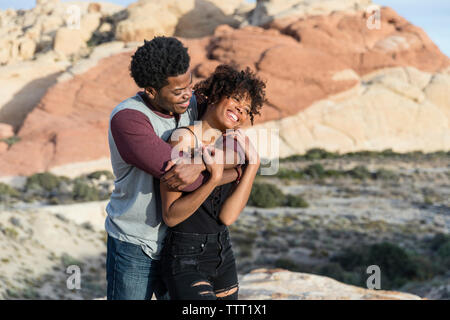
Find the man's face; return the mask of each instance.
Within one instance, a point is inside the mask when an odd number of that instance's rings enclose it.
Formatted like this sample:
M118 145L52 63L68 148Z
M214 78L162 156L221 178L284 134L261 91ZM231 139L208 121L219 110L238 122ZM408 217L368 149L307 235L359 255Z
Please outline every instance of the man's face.
M190 100L192 96L192 74L189 69L185 74L167 78L168 84L160 89L159 91L154 91L153 98L150 94L151 101L159 108L167 111L171 113L175 113L180 114L184 113L187 109L189 105Z

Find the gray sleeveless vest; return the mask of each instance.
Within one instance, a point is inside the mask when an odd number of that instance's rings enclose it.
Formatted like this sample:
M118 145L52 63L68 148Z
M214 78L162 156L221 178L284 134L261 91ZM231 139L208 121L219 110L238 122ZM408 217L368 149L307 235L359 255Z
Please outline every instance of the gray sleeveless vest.
M136 167L125 162L120 155L113 138L109 126L108 137L113 171L116 178L114 189L106 209L107 213L105 228L110 236L133 244L140 245L145 253L153 259L159 259L159 255L165 235L167 227L162 220L162 214L159 184L154 184L153 176ZM175 118L165 118L161 117L148 108L140 96L136 95L122 102L112 110L110 121L117 112L126 109L137 110L147 116L157 136L166 141L176 127ZM198 113L195 96L193 94L187 111L180 116L178 127L192 125L197 118ZM157 153L158 149L153 151Z

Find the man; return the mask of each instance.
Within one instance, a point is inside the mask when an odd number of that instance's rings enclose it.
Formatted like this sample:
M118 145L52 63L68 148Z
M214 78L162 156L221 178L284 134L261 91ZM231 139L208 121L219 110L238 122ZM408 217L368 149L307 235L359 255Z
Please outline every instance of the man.
M105 228L108 234L106 267L107 271L107 300L130 299L136 300L151 299L154 292L157 298L165 298L166 291L160 278L159 265L159 255L167 227L162 223L159 187L154 178L160 179L171 188L181 191L193 191L209 178L204 163L196 164L174 164L171 160L171 146L165 142L175 128L190 125L197 119L198 113L196 99L192 92L192 75L189 69L190 58L185 47L176 38L156 37L152 40L145 42L133 55L130 67L131 75L138 86L144 90L117 105L111 113L108 136L113 170L116 178L115 187L106 209L107 213ZM222 184L231 182L239 176L235 169L224 170Z

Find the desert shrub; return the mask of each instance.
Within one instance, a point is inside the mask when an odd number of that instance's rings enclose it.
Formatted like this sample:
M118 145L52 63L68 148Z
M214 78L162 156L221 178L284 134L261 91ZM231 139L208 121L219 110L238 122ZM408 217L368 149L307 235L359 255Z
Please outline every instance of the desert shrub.
M274 263L274 265L276 268L280 268L295 272L299 272L302 271L301 268L301 266L292 260L288 258L279 258Z
M348 248L342 252L338 255L330 259L331 261L339 263L345 270L351 270L355 269L355 268L365 264L365 255L364 248L362 247L356 247L354 248Z
M295 154L284 158L280 158L280 162L295 162L300 161L305 159L304 156L304 155Z
M438 265L440 271L445 272L450 269L450 236L445 234L438 234L431 240L431 248L434 252L435 260Z
M52 191L56 189L60 186L61 182L69 180L68 178L63 177L59 177L53 174L48 172L43 172L45 173L38 173L31 176L27 178L26 184L25 186L26 190L35 189L43 189L47 191Z
M276 175L277 178L286 179L301 179L305 177L304 173L302 171L298 171L281 168L280 168L277 174Z
M361 180L369 179L371 178L371 174L369 170L364 166L357 166L352 169L347 171L347 173L350 177Z
M450 241L447 241L446 243L441 246L440 247L437 252L438 255L442 258L450 258Z
M4 183L1 183L0 181L0 200L4 198L11 197L15 197L15 198L20 196L20 192L14 188Z
M382 150L380 154L383 157L396 157L394 156L398 155L400 154L395 152L390 148L388 149Z
M297 195L292 195L290 194L285 197L285 205L289 207L296 207L305 208L309 207L309 205L301 196Z
M300 155L300 154L293 155L280 159L280 162L293 162L303 160L335 159L339 158L342 159L358 159L365 158L378 159L383 158L408 159L414 160L421 159L426 159L443 158L450 156L450 151L439 151L428 153L424 153L421 151L414 151L403 153L396 152L391 149L387 149L380 151L374 151L364 150L340 154L339 152L329 152L320 148L314 148L309 150L304 154Z
M18 233L16 229L12 228L6 228L2 229L2 230L6 237L10 238L15 239L18 237Z
M318 178L322 178L325 177L325 171L322 165L317 163L307 166L304 170L304 173L310 177L314 179Z
M353 272L345 271L339 263L332 262L324 265L320 266L316 272L320 275L326 276L345 283L355 285L360 285L363 281L361 272Z
M66 268L69 266L74 265L81 267L80 268L85 264L82 261L78 260L75 258L66 253L63 253L61 256L61 262L65 269Z
M99 192L95 187L91 186L90 186L86 183L80 180L77 180L74 185L72 196L75 201L81 201L79 202L90 201L97 201L100 199Z
M329 170L325 170L325 176L327 177L336 178L341 177L345 175L345 172L343 171L331 169L327 169Z
M388 180L396 180L398 179L398 175L394 172L393 171L382 168L375 172L374 177L375 179Z
M312 148L307 151L304 157L308 160L330 159L336 158L339 157L339 154L333 153L320 148Z
M21 140L22 139L18 136L12 136L12 137L1 139L0 141L2 141L8 144L9 148L10 147Z
M330 152L320 148L313 148L306 151L305 154L299 154L293 155L280 159L280 162L288 162L302 160L312 160L329 159L333 159L338 158L343 156L338 153Z
M375 244L368 246L363 246L356 248L350 248L338 255L332 258L331 260L338 263L347 271L357 271L364 275L366 267L373 265L378 265L381 271L382 283L383 289L391 289L400 287L409 281L419 281L429 278L434 272L433 266L424 259L412 253L408 252L402 248L392 243L384 242L383 243ZM364 285L363 281L360 285ZM360 281L365 280L365 277Z
M342 156L345 158L374 158L378 156L379 152L375 151L374 151L362 150L364 151L359 151L346 153Z
M272 184L264 183L254 183L253 187L249 198L248 205L253 206L265 208L271 208L275 207L282 206L284 202L284 195L281 190Z
M429 248L433 251L437 252L442 246L448 244L446 243L450 243L450 235L445 234L441 233L437 233L430 241L429 244Z

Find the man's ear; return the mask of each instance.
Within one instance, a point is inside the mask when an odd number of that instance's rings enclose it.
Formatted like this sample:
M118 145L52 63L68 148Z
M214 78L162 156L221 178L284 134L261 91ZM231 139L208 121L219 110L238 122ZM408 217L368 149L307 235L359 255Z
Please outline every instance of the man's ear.
M155 99L157 92L157 90L155 88L151 87L147 87L145 90L146 94L150 97L148 98Z

